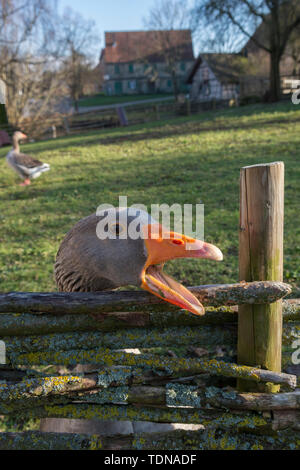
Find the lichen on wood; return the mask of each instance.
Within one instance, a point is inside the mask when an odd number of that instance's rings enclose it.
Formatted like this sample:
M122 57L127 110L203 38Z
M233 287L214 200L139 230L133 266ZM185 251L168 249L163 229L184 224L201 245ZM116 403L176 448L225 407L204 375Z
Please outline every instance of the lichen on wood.
M32 353L40 351L65 351L75 349L80 345L80 349L84 350L88 350L100 347L103 348L113 345L114 349L133 348L148 348L178 346L202 345L202 347L213 346L217 346L227 344L233 347L236 343L236 336L237 332L235 326L208 326L206 325L200 328L186 327L145 328L121 330L113 332L72 332L61 334L42 335L11 337L7 336L1 337L5 341L7 354L11 357L15 354L30 352Z
M29 418L42 418L46 417L53 418L82 419L95 419L107 421L113 420L128 421L143 421L165 423L179 423L202 424L206 427L218 427L225 430L231 429L238 433L247 430L258 434L262 433L273 435L272 422L271 418L262 416L257 412L242 412L235 411L234 413L224 412L223 410L209 409L158 407L126 405L104 405L81 403L70 403L61 405L45 405L38 407L34 407L22 410L22 416Z
M202 286L201 290L197 291L197 288L191 288L191 290L201 302L205 305L217 306L228 305L255 304L265 304L272 303L291 293L291 288L289 285L282 282L274 281L265 281L249 282L241 281L243 282L228 285Z
M57 315L47 314L31 314L27 313L13 314L0 314L0 336L20 336L48 334L69 332L100 331L119 331L130 328L136 328L145 327L149 328L156 327L197 326L229 323L237 321L237 316L233 307L218 307L220 308L207 307L205 315L200 317L183 310L162 311L155 311L155 306L153 306L150 312L110 312L99 314L84 314L80 315L74 314Z
M5 341L7 354L11 361L15 363L15 358L22 354L40 352L68 351L80 346L80 350L88 350L99 347L104 348L113 344L116 349L133 348L140 348L141 352L163 354L168 354L168 351L176 346L178 355L184 355L185 351L193 346L199 345L207 351L205 355L208 359L221 346L226 349L227 361L229 356L235 356L236 352L237 332L237 326L231 324L222 326L204 326L200 328L184 327L171 327L147 329L143 328L120 331L111 333L105 332L76 332L70 333L20 337L1 337ZM292 345L294 341L300 338L300 322L289 322L284 325L282 345L283 349L283 367L287 367L291 361L292 353Z
M150 327L192 326L215 325L222 325L232 323L237 323L237 306L206 307L204 316L197 316L183 310L173 308L168 304L170 308L162 313L160 308L156 310L159 305L151 305L150 311L120 312L107 312L99 314L91 313L86 313L81 315L75 314L54 315L50 314L31 314L27 313L11 314L0 314L0 336L18 336L35 335L82 331L118 331L129 328ZM300 320L300 303L299 299L283 300L283 318L284 322Z
M99 313L115 311L123 311L129 309L134 312L155 304L159 305L163 311L172 308L163 301L146 292L138 291L111 291L109 292L79 293L36 293L16 292L0 294L0 312L5 313L15 312L16 313L65 313L70 314L91 313L95 314ZM269 281L259 281L261 282L249 283L242 282L234 284L195 286L189 288L200 301L205 305L210 305L217 306L228 305L262 303L270 303L282 298L291 292L291 287L283 282Z
M26 399L34 397L39 398L51 395L59 395L68 392L91 388L97 386L97 380L91 378L87 378L76 376L55 376L53 377L36 378L32 379L24 379L20 382L14 384L0 383L0 403L7 403L13 401L24 402Z
M79 350L72 350L65 352L41 352L15 355L11 358L8 354L8 363L14 365L25 365L32 364L39 365L58 364L56 365L97 364L104 366L120 365L129 366L136 366L164 372L172 376L177 376L190 375L203 372L207 372L213 375L222 375L228 377L232 377L241 378L257 382L269 382L283 385L289 388L296 388L296 376L288 374L275 372L257 368L218 361L214 359L208 360L177 358L176 359L144 354L135 354L98 348L98 350L83 351Z
M119 436L102 436L82 434L58 433L46 433L35 431L28 431L24 433L0 433L0 450L106 450L179 450L274 450L300 450L300 432L282 431L274 436L255 435L250 433L219 432L219 429L210 429L206 431L198 430L194 431L178 430L161 433L154 433Z
M75 434L55 433L47 433L35 431L26 431L28 432L18 433L7 432L0 433L0 450L103 450L103 439L99 436Z
M169 383L164 386L160 386L132 384L134 377L131 370L119 370L112 371L110 378L99 371L98 375L94 373L81 377L69 376L46 377L42 379L28 379L16 384L0 384L0 407L6 415L5 405L10 404L16 408L32 406L32 399L36 398L35 405L39 406L42 397L52 397L51 404L60 403L60 397L64 398L63 402L82 401L97 404L135 404L157 406L163 405L175 407L182 407L205 408L210 407L228 409L251 410L263 411L268 410L275 410L300 409L300 390L295 392L275 394L259 393L237 393L234 389L211 387L204 388L197 385L188 385L177 383Z
M286 321L299 321L300 319L300 299L283 299L283 320Z

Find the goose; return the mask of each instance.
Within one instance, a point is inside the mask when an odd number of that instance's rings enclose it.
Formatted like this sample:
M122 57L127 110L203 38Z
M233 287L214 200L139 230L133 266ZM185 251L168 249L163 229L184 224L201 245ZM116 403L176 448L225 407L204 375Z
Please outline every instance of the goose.
M20 177L24 180L20 185L22 186L26 186L31 184L31 179L37 178L44 172L50 170L50 165L49 165L20 152L19 140L23 139L27 139L27 135L19 131L15 131L13 135L13 147L11 151L7 154L6 159L8 164L14 171L18 173Z
M57 255L54 270L56 283L60 291L69 292L87 292L108 290L130 285L139 287L170 303L187 310L197 315L202 315L206 312L198 299L185 287L164 272L163 267L167 261L177 258L204 258L219 261L223 259L222 252L214 245L166 229L154 219L147 212L140 210L132 212L132 208L110 208L99 213L93 214L82 219L67 233L60 246Z
M59 290L67 292L79 292L102 291L129 285L138 286L146 290L165 301L187 310L197 315L203 315L205 311L198 299L185 287L173 279L163 271L164 264L171 259L182 258L203 258L219 261L223 259L222 253L216 246L166 229L146 212L142 210L133 211L126 208L111 208L106 211L101 211L81 219L67 234L59 247L54 268L56 282ZM119 434L129 434L134 432L133 423L129 421L119 422L112 421L45 418L40 422L40 430L44 432L98 433L106 435ZM143 432L153 432L154 425L157 432L162 432L161 425L156 423L143 422ZM79 371L90 370L89 366L77 365ZM138 233L141 237L133 236L129 228L133 225L136 229L133 234Z

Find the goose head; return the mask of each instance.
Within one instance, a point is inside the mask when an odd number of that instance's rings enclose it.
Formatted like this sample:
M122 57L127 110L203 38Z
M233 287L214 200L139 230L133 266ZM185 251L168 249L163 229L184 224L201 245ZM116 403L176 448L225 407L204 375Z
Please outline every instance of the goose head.
M18 147L19 141L27 139L27 135L20 131L15 131L12 138L13 143L13 147L16 148Z
M174 232L167 230L147 213L141 210L133 216L128 208L108 209L101 215L91 215L79 221L67 234L58 251L55 266L55 276L58 287L60 291L75 292L100 291L129 285L138 286L146 290L160 298L198 315L204 315L204 308L195 296L185 287L164 272L163 267L167 261L178 258L200 258L218 261L224 259L221 251L214 245Z

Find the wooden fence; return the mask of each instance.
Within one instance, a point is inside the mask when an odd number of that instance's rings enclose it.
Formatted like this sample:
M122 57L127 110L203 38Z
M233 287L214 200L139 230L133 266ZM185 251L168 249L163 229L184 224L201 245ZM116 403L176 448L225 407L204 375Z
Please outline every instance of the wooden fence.
M49 117L45 117L42 122L38 126L29 119L22 122L22 129L32 138L38 140L79 134L83 132L123 126L125 121L128 125L143 124L149 122L161 121L183 116L187 116L211 109L217 109L229 106L229 100L213 101L202 103L192 103L188 100L182 103L172 102L164 102L149 104L139 104L120 107L124 120L120 120L118 107L100 110L92 110L86 113L70 115L57 115ZM11 125L0 125L0 129L12 134L13 130Z
M71 135L93 130L117 127L127 124L131 125L166 120L181 116L188 116L210 110L214 110L242 104L249 104L267 100L267 93L270 85L269 78L249 76L241 78L237 84L221 84L216 80L209 80L204 87L203 95L199 94L196 100L192 101L182 95L182 101L178 102L174 100L149 103L134 103L96 110L92 108L87 112L70 115L58 114L43 117L38 126L32 119L23 119L21 126L33 139L55 138L61 136ZM300 76L281 76L281 82L282 100L291 99L293 89L291 85L291 80L297 80ZM4 106L0 104L0 129L13 133L13 127L7 124L3 124L7 119L1 120L1 114L6 115ZM209 89L209 95L205 94L205 89ZM120 115L124 116L124 119L120 119Z
M0 336L6 348L6 364L0 367L0 414L24 418L50 418L89 419L111 421L140 421L178 424L165 432L107 436L84 434L33 432L0 433L0 449L190 449L295 449L300 447L300 372L295 360L294 342L300 338L300 300L281 300L292 291L290 286L282 282L283 163L275 163L241 169L240 283L228 285L201 286L190 288L206 308L206 315L199 317L174 307L145 292L63 293L9 293L0 295ZM70 367L77 364L91 364L89 372L72 374ZM64 366L64 372L44 368L51 365Z
M199 112L202 108L196 105L192 106L190 102L179 103L170 101L172 102L164 102L149 104L132 104L129 106L114 107L101 110L92 110L88 112L77 114L56 119L52 122L49 121L48 132L49 137L55 136L70 135L92 130L110 128L123 126L125 121L127 124L132 125L164 120ZM126 119L120 121L120 113L118 109Z

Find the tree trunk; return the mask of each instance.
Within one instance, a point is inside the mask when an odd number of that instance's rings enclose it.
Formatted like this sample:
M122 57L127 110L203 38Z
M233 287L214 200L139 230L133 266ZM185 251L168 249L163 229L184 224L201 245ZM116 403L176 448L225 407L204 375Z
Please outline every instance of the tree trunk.
M281 57L277 50L273 51L272 50L270 57L271 61L270 68L270 101L272 102L276 102L280 100L281 98L281 94L280 71L280 61Z
M0 103L0 125L1 127L5 127L8 126L8 120L6 111L5 104Z
M176 71L174 70L172 70L172 75L173 89L175 98L177 99L177 98L179 94L178 81L177 83Z

